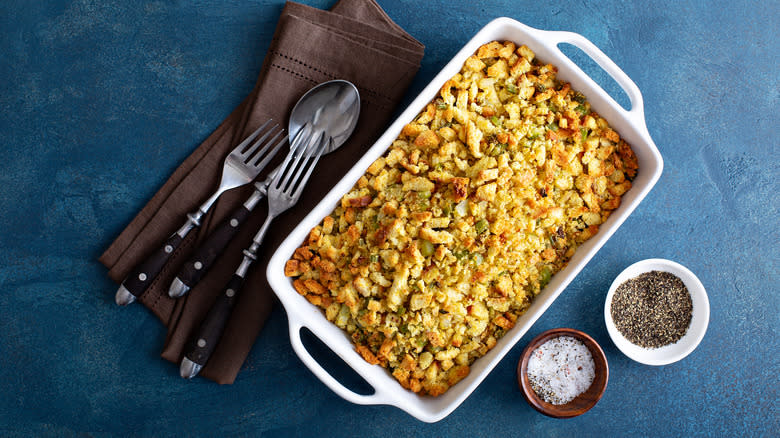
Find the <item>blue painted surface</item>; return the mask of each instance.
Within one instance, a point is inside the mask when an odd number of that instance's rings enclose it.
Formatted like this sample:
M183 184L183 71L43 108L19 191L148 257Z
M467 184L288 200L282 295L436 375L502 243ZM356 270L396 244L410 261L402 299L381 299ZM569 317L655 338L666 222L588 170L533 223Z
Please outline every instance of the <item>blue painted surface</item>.
M332 393L307 370L290 349L284 311L276 308L233 386L220 386L202 379L184 383L175 366L159 358L165 334L157 320L140 306L119 310L113 303L114 288L96 258L175 168L251 90L283 2L277 1L4 0L0 5L0 321L0 435L173 434L300 436L482 436L663 435L774 436L780 431L778 337L780 331L778 198L778 82L780 13L775 2L555 2L380 1L390 16L427 46L423 65L406 99L407 104L463 44L488 20L506 14L536 28L580 32L603 50L636 82L644 94L648 127L666 162L664 173L655 189L549 310L471 396L450 417L433 425L422 424L396 408L354 406ZM609 340L602 318L604 299L611 280L628 264L649 257L669 258L685 265L698 275L709 292L712 312L708 333L697 350L683 361L664 367L642 366L623 356ZM521 399L513 372L525 343L542 330L568 325L591 334L606 350L612 376L603 399L588 413L572 420L553 420L536 413ZM315 7L328 7L330 1L311 1Z

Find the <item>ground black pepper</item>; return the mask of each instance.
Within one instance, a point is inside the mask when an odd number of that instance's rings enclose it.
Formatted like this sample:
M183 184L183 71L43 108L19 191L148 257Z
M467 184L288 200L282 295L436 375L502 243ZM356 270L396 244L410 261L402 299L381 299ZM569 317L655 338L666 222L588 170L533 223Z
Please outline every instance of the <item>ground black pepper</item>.
M682 280L669 272L652 271L640 275L623 283L615 290L611 305L611 315L616 327L624 337L634 344L647 348L658 348L678 341L686 332L690 324L692 315L692 303L690 294Z

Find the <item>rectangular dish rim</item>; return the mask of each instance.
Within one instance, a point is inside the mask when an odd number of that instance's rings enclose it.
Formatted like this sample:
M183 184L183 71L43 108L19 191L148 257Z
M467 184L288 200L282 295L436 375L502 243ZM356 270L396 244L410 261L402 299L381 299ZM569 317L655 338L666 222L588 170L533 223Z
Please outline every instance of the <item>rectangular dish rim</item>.
M297 354L312 371L329 387L347 400L362 404L386 404L396 406L422 421L433 422L441 420L460 405L525 334L633 211L657 181L663 168L662 159L645 126L640 93L624 88L631 98L632 109L627 112L561 52L553 48L565 37L585 39L578 34L537 30L510 18L502 17L493 20L476 33L442 69L347 173L287 237L274 254L267 268L268 281L287 311L293 341L293 331L306 326L377 390L373 396L352 396L334 386L335 379L325 379L304 356L309 356L293 342ZM284 274L284 264L305 237L352 187L373 161L384 153L406 123L414 118L435 95L443 82L459 71L463 63L480 45L495 40L510 40L518 44L527 44L543 60L558 67L560 76L586 95L593 106L612 126L617 119L624 129L615 128L631 145L639 159L640 167L634 186L624 196L624 202L605 223L599 233L580 247L565 269L561 270L538 296L513 329L509 331L489 353L475 361L470 375L439 397L421 396L405 389L383 368L367 364L355 351L345 332L326 319L321 310L307 301L292 288L291 282ZM344 341L352 348L345 350Z

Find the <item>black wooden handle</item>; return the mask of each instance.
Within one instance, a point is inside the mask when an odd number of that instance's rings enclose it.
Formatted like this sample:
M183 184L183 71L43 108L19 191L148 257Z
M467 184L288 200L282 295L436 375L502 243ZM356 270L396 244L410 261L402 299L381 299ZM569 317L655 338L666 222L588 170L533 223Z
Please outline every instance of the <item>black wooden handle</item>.
M160 273L170 257L183 241L183 238L175 233L168 238L164 244L149 256L146 260L135 267L125 279L122 284L131 294L137 297L142 295Z
M224 328L231 313L237 296L244 282L244 278L234 274L228 283L223 293L217 296L216 300L198 329L190 338L184 350L186 357L193 362L201 366L205 365L213 352L223 332Z
M219 225L195 251L188 261L184 264L177 275L177 278L190 288L194 287L206 273L236 234L241 226L246 220L250 214L250 210L242 205L237 208L224 220Z

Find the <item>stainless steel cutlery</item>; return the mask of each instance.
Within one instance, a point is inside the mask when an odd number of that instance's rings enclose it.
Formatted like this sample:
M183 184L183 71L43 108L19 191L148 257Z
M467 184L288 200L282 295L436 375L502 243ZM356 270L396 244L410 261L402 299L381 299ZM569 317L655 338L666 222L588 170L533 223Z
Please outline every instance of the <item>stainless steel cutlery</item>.
M250 245L243 252L244 258L202 322L186 344L180 370L182 377L191 378L198 374L213 353L231 313L248 271L257 257L257 252L274 218L297 203L320 157L340 147L352 133L356 127L360 111L360 98L357 88L349 81L335 80L316 85L299 99L290 116L289 126L290 148L283 162L261 182L255 182L255 192L221 222L183 265L169 288L169 295L175 298L183 296L205 275L254 209L265 196L268 200L268 215ZM223 192L250 183L271 160L287 140L283 130L269 120L238 145L225 159L219 187L197 210L187 215L187 220L160 248L151 254L126 277L116 294L116 302L120 305L130 304L146 291L191 230L199 226L202 218Z
M277 124L268 127L273 121L269 120L249 136L228 154L223 165L221 181L216 191L195 211L188 214L185 223L174 233L154 252L132 270L122 283L116 293L115 300L118 305L127 305L135 301L137 297L141 296L155 279L171 256L182 242L184 238L191 230L200 225L201 219L221 194L228 190L251 182L268 163L285 142L284 130L279 128Z
M351 134L356 126L360 110L360 98L356 87L348 81L336 80L323 83L311 89L300 98L291 112L288 127L291 149L297 146L295 138L303 126L308 124L309 128L326 133L333 139L322 154L330 153L342 145ZM183 264L170 286L169 295L174 298L183 296L202 279L258 203L265 195L267 189L278 169L277 167L263 182L255 182L256 190L246 201L227 216L198 248L193 251L188 261Z
M320 84L304 94L292 110L289 124L291 149L284 161L263 183L256 183L256 191L239 210L245 209L240 213L247 216L261 198L267 194L269 207L267 218L255 236L250 246L243 251L244 258L202 322L186 344L180 370L181 377L191 378L197 375L210 358L220 339L245 280L248 271L257 257L257 252L274 218L294 205L298 200L321 155L332 151L341 146L355 129L360 114L360 97L357 88L349 81L335 80ZM201 277L190 275L195 263L213 262L235 231L221 231L230 225L240 223L241 219L231 217L216 230L221 234L208 240L179 274L172 284L169 294L174 297L184 293Z
M304 145L298 154L295 148L291 150L268 187L267 195L269 208L267 218L255 236L251 245L243 251L244 258L226 286L224 292L218 295L214 304L198 329L187 344L180 368L181 377L191 378L198 374L210 357L220 338L251 265L256 259L256 252L263 240L273 219L294 205L300 197L308 180L324 150L333 140L323 132L314 132L310 125L305 125L298 133L297 138L303 137L300 143Z

